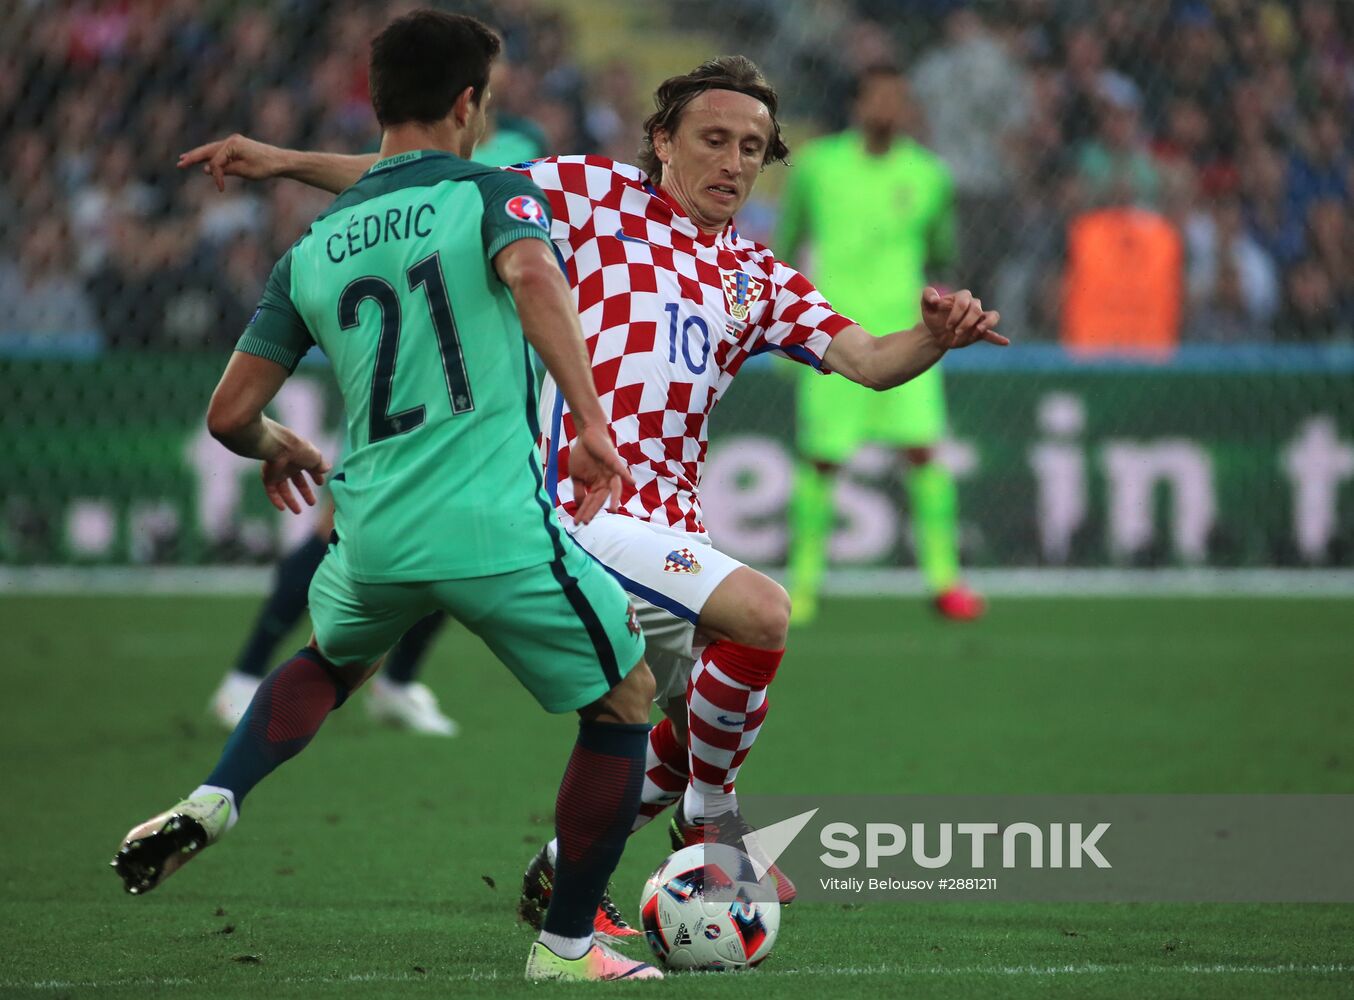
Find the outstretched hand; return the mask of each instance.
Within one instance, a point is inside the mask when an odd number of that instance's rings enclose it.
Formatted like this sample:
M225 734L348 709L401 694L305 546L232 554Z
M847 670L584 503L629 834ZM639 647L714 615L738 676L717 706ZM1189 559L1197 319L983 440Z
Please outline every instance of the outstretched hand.
M177 165L181 170L200 163L204 173L211 175L219 191L224 191L226 176L236 176L251 180L263 180L278 176L283 170L283 149L237 134L199 146L180 155Z
M942 348L951 349L962 348L981 340L1000 346L1007 346L1011 341L994 329L1000 318L999 312L992 310L985 311L980 300L967 290L962 290L942 296L934 287L927 287L922 293L921 306L923 322Z
M588 524L604 505L613 513L618 509L623 482L633 487L634 481L628 468L615 449L609 430L604 424L594 424L583 429L569 450L569 472L578 506L574 519L581 524Z

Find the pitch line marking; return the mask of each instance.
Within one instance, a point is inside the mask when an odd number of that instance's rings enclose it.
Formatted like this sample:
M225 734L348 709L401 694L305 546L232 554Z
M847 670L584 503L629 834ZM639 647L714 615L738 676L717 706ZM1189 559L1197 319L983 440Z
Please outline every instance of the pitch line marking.
M1123 964L1086 963L1048 966L1021 965L934 967L914 968L896 965L783 968L761 968L755 974L756 978L776 977L892 975L897 976L1026 976L1039 977L1141 973L1157 974L1180 973L1195 975L1330 975L1354 972L1354 964L1288 964L1270 965L1222 963L1138 966ZM386 983L432 981L516 981L520 976L495 970L476 970L460 976L404 973L356 973L345 976L288 976L266 979L269 984L286 985ZM0 989L54 990L99 989L141 986L154 987L190 986L220 984L219 977L186 978L180 977L74 981L48 980L32 982L0 981Z

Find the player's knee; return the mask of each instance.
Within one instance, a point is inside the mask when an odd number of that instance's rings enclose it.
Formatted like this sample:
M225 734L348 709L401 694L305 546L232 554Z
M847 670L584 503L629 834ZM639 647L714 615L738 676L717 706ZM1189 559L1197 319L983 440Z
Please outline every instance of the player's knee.
M628 724L641 724L649 721L651 705L656 691L656 682L646 662L641 659L618 685L611 690L605 700L607 714L618 722Z
M762 582L749 605L745 628L745 634L741 639L742 644L762 649L784 649L788 632L791 606L789 595L782 586L768 578L762 578Z

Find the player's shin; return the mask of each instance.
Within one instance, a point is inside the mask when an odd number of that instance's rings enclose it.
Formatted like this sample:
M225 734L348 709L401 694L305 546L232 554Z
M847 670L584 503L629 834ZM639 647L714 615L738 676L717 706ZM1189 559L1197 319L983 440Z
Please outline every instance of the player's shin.
M707 647L698 659L688 685L688 751L691 780L686 791L682 810L687 821L695 823L710 821L737 808L733 793L737 772L758 735L768 709L767 690L779 666L785 650L764 650L729 642L716 642Z
M560 787L556 807L557 859L550 902L544 920L541 939L556 955L568 959L581 957L591 945L595 913L633 825L644 780L644 765L649 728L647 724L606 723L582 720L577 741Z
M311 740L331 711L343 704L351 689L341 678L337 670L314 649L304 648L270 674L259 687L244 716L228 740L219 760L203 785L230 792L237 807L252 788L278 766L300 752Z

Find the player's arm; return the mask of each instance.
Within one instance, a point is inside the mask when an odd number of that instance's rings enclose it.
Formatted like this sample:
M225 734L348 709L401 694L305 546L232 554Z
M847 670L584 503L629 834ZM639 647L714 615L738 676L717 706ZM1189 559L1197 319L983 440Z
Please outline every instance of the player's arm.
M290 369L275 361L236 349L209 403L207 418L209 433L235 454L263 461L262 476L266 492L275 507L300 513L302 508L290 489L293 484L307 505L314 506L316 498L307 474L315 485L323 485L330 466L315 446L292 430L264 415L264 410L290 374Z
M854 324L836 333L822 358L825 366L853 381L876 390L884 390L903 384L930 368L949 350L962 348L981 340L1002 346L1009 344L1009 340L994 329L1001 316L994 310L984 310L980 301L964 290L943 296L929 286L923 293L921 303L923 321L910 329L876 337Z
M291 251L286 252L270 273L258 306L243 333L210 402L207 418L209 432L234 453L261 460L264 490L275 507L300 513L301 507L291 490L293 484L307 504L314 506L315 496L306 477L321 486L330 467L316 447L288 428L266 417L263 412L314 341L291 298Z
M622 479L633 484L628 470L617 453L598 397L574 299L549 244L541 239L518 239L500 250L493 259L495 270L514 296L524 334L541 359L568 404L578 436L570 450L569 473L581 502L575 519L586 525L608 500L613 511L619 502Z
M378 159L377 154L361 154L353 155L289 150L263 143L234 133L225 139L204 144L180 155L178 166L181 170L201 163L203 172L212 176L219 190L224 190L225 176L238 176L252 181L283 177L293 179L337 194L355 183Z

